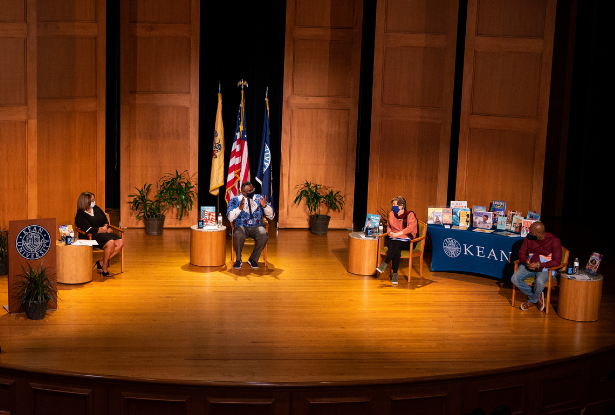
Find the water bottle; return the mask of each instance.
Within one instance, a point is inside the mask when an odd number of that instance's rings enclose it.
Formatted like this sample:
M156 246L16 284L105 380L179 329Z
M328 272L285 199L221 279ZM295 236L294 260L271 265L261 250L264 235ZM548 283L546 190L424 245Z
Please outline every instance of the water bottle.
M223 220L221 212L220 214L219 212L218 217L217 223L219 228L221 228L223 225Z
M579 266L579 262L578 258L575 258L573 265L573 269L575 275L576 274L578 273Z

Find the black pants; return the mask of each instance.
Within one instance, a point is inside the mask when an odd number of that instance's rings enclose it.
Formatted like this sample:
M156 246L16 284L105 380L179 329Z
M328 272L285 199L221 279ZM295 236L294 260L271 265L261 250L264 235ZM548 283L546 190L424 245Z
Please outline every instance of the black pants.
M237 260L241 260L244 243L247 237L252 237L255 241L255 245L252 253L249 259L253 260L254 262L258 262L262 251L266 245L269 237L264 226L247 227L239 226L234 228L233 235L235 253L236 251Z
M406 241L392 240L387 235L386 240L386 246L388 247L388 251L385 260L387 263L391 262L391 266L392 272L398 272L399 265L401 256L401 250L410 250L410 241Z

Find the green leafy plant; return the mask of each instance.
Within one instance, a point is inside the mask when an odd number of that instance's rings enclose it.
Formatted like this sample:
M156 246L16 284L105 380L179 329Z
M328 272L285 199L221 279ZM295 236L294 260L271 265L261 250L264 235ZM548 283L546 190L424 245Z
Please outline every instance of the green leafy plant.
M304 199L310 215L311 216L326 216L329 210L340 211L343 209L344 202L344 198L339 191L334 191L323 185L306 181L305 183L295 186L298 190L294 203L299 205ZM325 215L320 215L323 208L325 209Z
M51 279L55 272L49 268L44 266L42 260L38 267L32 267L29 262L25 268L22 264L22 273L18 275L18 280L15 286L15 294L21 297L20 301L22 306L32 303L43 304L50 302L53 306L57 306L57 301L58 295L57 290L53 285Z
M153 199L149 197L149 193L151 185L146 182L141 189L135 187L138 193L127 196L134 199L129 202L131 210L135 211L137 220L144 218L148 219L160 217L164 215L164 208L156 194Z
M156 197L164 207L165 211L168 209L176 209L179 213L179 220L183 218L184 214L192 210L194 200L198 198L197 185L191 181L186 170L180 174L176 169L175 174L171 173L167 173L159 180L159 190Z

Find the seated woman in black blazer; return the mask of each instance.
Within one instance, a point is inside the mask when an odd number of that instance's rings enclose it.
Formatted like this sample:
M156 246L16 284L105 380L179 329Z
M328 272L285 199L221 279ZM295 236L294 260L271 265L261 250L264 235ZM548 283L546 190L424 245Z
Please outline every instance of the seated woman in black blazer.
M95 205L95 194L88 192L83 192L78 199L77 206L78 210L75 219L76 226L83 232L92 236L93 239L97 241L99 246L104 252L102 260L97 261L96 265L99 271L106 277L110 275L108 271L109 262L111 258L121 251L123 245L123 241L120 237L113 233L113 230L109 227L109 223L106 215L99 207Z

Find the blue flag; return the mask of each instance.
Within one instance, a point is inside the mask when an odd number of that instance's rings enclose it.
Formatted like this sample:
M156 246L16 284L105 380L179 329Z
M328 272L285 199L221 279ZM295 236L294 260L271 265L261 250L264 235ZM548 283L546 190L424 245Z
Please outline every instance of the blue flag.
M274 206L272 186L272 178L271 157L270 144L269 121L269 113L268 98L265 98L266 104L264 122L262 136L261 150L260 154L259 165L257 170L256 181L258 181L261 186L261 194L266 196L267 202L273 206Z

